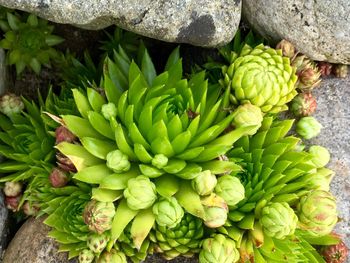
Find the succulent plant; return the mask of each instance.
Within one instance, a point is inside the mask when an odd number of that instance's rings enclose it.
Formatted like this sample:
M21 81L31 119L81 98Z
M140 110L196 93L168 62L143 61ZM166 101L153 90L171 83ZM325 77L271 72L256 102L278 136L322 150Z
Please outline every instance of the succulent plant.
M56 128L55 132L55 136L56 140L55 143L58 144L62 142L68 142L72 143L76 141L77 141L77 137L72 133L65 127L61 125L57 128Z
M333 69L334 75L339 78L346 78L348 74L348 65L338 64L333 67Z
M228 206L224 199L216 194L213 193L209 196L205 196L207 197L202 198L202 203L204 207L205 214L204 223L207 227L213 228L217 228L224 225L226 223L228 210Z
M323 167L318 169L317 170L314 174L311 175L309 181L308 179L308 184L310 184L311 185L313 189L320 190L329 191L331 181L335 174L333 171Z
M94 261L95 257L94 252L92 250L88 249L85 249L80 252L78 257L79 263L92 263Z
M16 212L20 210L19 209L20 201L22 197L21 195L13 197L7 196L5 196L5 204L6 208L12 211L12 212Z
M304 117L312 115L316 110L317 106L317 104L316 100L312 95L311 93L307 92L305 93L301 93L299 94L292 100L290 109L295 116L300 117Z
M154 215L155 215L157 224L160 226L164 226L170 228L172 228L176 226L181 220L184 214L184 212L182 208L174 197L170 197L172 198L166 198L161 199L156 203L153 206L152 210Z
M97 263L127 263L127 260L125 255L123 252L117 251L114 249L110 250L112 251L104 251L101 255L97 260Z
M111 202L100 202L95 200L91 200L86 206L84 209L83 215L84 221L88 226L90 230L99 234L101 234L106 231L112 228L112 221L115 214L115 208L113 203Z
M148 237L143 241L141 246L137 247L136 246L133 240L133 235L131 234L131 230L132 224L129 224L124 230L123 232L118 239L118 243L114 245L114 247L118 247L118 250L122 251L132 262L137 263L141 261L144 261L148 255L153 253L153 248L150 240Z
M318 86L321 82L321 73L318 68L316 63L312 61L307 57L304 55L299 55L292 61L292 65L297 68L296 69L296 73L298 76L297 88L302 91L309 91Z
M28 65L35 73L39 74L41 70L41 65L49 66L50 62L50 59L55 59L58 55L57 51L51 47L64 41L62 38L52 34L54 27L49 25L47 21L39 18L33 14L29 15L26 22L22 22L16 15L8 12L7 14L7 18L9 26L8 30L4 33L4 39L0 41L0 46L8 51L7 56L7 60L10 65L15 65L18 76Z
M262 112L277 113L287 109L286 105L297 93L295 89L295 84L298 78L295 74L295 70L290 64L289 58L282 56L282 51L267 47L261 44L254 48L246 45L238 56L229 67L223 67L224 79L220 81L222 85L232 90L232 94L230 98L233 104L242 104L248 102L261 108Z
M24 108L24 104L22 101L22 99L14 94L10 93L8 93L0 97L0 112L11 118L14 114L19 114Z
M80 186L68 186L61 188L51 188L47 175L43 174L42 176L36 176L31 184L27 188L26 193L29 199L38 202L40 206L40 210L39 215L46 214L49 216L45 219L44 223L52 228L48 235L50 237L55 239L60 245L60 251L65 251L69 252L69 259L78 256L81 251L88 248L87 243L88 236L90 232L83 219L83 211L87 204L91 198L90 194L91 188L81 184L77 184Z
M232 124L236 127L240 127L255 126L256 128L251 131L248 135L252 135L256 133L256 132L261 126L261 124L263 120L263 115L261 109L257 106L253 105L249 103L245 103L247 104L240 105L234 112L235 117Z
M22 183L18 182L6 182L4 187L3 189L4 195L10 197L14 197L19 196L22 192L22 187L23 187Z
M87 247L96 254L99 254L103 252L103 251L106 247L109 240L108 236L105 234L94 233L90 233L87 238Z
M54 139L49 133L45 124L40 116L40 110L38 106L24 99L23 100L26 109L20 114L15 114L10 118L0 114L0 128L1 132L0 141L1 145L0 150L0 154L6 158L0 165L0 171L2 175L0 182L12 181L13 182L30 180L41 168L54 163Z
M336 208L335 198L328 192L320 190L315 190L304 196L301 198L298 207L299 227L305 231L312 236L323 236L329 234L332 230L338 220Z
M127 188L124 191L124 195L130 208L136 210L145 209L153 205L157 198L156 189L155 185L152 183L148 177L141 175L137 177L130 179L127 184L128 184Z
M309 152L312 156L311 162L315 165L316 168L320 168L326 166L330 160L330 154L328 150L324 147L317 145L313 145L309 148Z
M228 206L234 206L244 199L245 195L245 191L244 187L238 178L234 176L228 175L224 175L218 178L218 182L215 188L215 193L219 196L224 199Z
M27 201L23 204L22 208L23 212L26 216L37 216L40 210L40 208L39 204L35 203L31 203L28 201Z
M343 241L340 241L339 243L335 245L331 245L324 247L321 249L321 253L327 263L345 263L348 257L348 254L349 252L347 247Z
M201 220L189 214L185 213L185 214L181 221L177 226L173 228L169 228L156 225L150 235L150 239L154 242L154 248L155 252L162 253L162 256L169 260L174 258L180 255L187 256L191 256L199 252L204 232L203 229L203 225Z
M276 46L276 50L281 49L282 51L283 56L287 57L291 59L293 59L296 54L296 50L293 44L290 42L284 39L283 38Z
M192 186L195 191L200 195L203 196L208 195L213 192L214 189L217 183L217 179L215 175L212 174L210 170L206 170L201 172L192 180Z
M106 162L107 167L114 171L114 172L119 173L128 171L130 168L130 163L128 159L128 156L119 150L116 150L109 152L106 157L107 164Z
M68 183L69 179L66 173L62 170L58 168L53 168L49 176L49 179L51 183L52 187L57 188L65 186Z
M101 110L102 115L108 120L110 120L112 118L116 118L117 114L117 109L115 104L113 103L109 103L102 105Z
M249 260L253 257L258 257L262 246L264 251L263 258L271 258L266 254L271 253L271 247L275 247L274 243L279 243L278 239L269 237L264 231L264 227L259 224L263 214L263 209L271 203L287 203L290 209L285 209L290 212L296 206L299 201L300 197L317 188L311 181L317 170L311 161L312 157L310 153L295 148L301 140L292 136L286 136L293 124L293 120L285 120L281 121L275 120L271 117L265 117L262 126L255 135L243 137L233 144L233 148L227 155L230 160L234 160L243 167L241 171L232 173L231 175L239 178L245 189L245 195L244 199L234 206L229 208L228 219L225 225L217 230L226 235L227 235L238 243L240 247L241 260ZM291 241L290 245L304 251L302 244L295 244ZM288 252L278 253L278 258L283 259ZM290 238L293 241L294 235L283 238L282 242ZM306 245L313 251L315 250L307 242ZM303 256L299 254L294 256L298 258ZM289 217L290 223L295 221ZM283 244L281 244L281 250L283 250Z
M298 219L296 215L293 210L287 203L283 202L284 203L273 203L263 208L260 220L260 222L264 229L264 233L269 236L274 237L278 239L282 239L288 236L293 234L297 226Z
M314 117L308 116L310 117L304 117L299 120L296 125L296 131L302 138L306 139L310 139L317 136L320 133L322 126Z
M327 76L331 75L332 71L332 69L333 65L331 63L323 61L319 62L318 63L318 67L322 76Z
M211 238L205 239L202 246L202 249L199 255L199 263L211 263L213 262L220 263L232 262L233 263L238 261L240 257L235 242L231 239L220 234L216 234Z

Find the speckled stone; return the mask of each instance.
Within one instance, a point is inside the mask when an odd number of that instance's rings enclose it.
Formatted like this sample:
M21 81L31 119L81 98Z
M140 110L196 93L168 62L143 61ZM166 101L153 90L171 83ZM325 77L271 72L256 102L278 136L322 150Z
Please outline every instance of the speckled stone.
M4 196L1 190L0 191L0 263L5 248L7 244L9 232L9 214L7 208L5 207L4 200Z
M51 21L59 23L70 24L89 29L100 29L115 24L123 28L137 33L146 36L170 42L187 43L202 46L216 46L229 42L233 37L238 27L241 15L241 0L131 0L0 0L0 5L18 9L37 14Z
M7 87L6 88L7 82L7 73L6 58L4 50L0 48L0 95L4 94L5 91Z
M350 249L350 76L344 79L334 78L325 79L320 86L313 91L318 104L317 110L315 116L323 126L320 135L310 141L313 144L321 145L329 149L331 156L331 160L328 167L335 171L336 175L332 181L331 186L331 191L337 198L337 202L340 220L336 227L336 231L340 234L344 236L346 244Z
M67 261L67 253L58 253L58 244L52 239L47 236L49 229L47 226L42 223L42 220L33 218L28 220L27 220L17 233L6 250L2 263L75 263L78 261Z
M284 38L290 41L303 53L315 60L326 61L337 63L350 64L350 1L348 0L281 0L268 1L264 0L243 0L242 15L251 25L255 29L263 36L274 41L278 41Z

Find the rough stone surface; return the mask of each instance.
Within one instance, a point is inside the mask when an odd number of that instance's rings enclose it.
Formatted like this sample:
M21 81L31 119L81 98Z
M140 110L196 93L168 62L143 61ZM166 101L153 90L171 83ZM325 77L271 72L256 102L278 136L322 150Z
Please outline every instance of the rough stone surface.
M32 218L25 222L24 224L16 234L6 251L2 263L67 263L72 263L77 261L68 261L66 253L57 253L58 245L55 241L47 236L49 229L46 225L44 225L40 219L34 219Z
M340 234L344 236L346 244L350 249L350 128L350 75L345 79L333 78L325 79L320 87L315 90L314 94L317 100L318 106L315 116L323 126L323 128L320 135L310 141L313 144L318 144L327 147L331 154L331 161L328 167L336 172L336 175L332 181L331 186L331 191L337 198L337 202L339 214L341 221L337 224L336 231ZM350 262L350 257L347 261Z
M278 41L283 38L288 40L295 44L298 50L315 60L326 61L337 63L350 64L350 0L278 0L272 1L260 0L243 0L243 16L252 26L256 30L265 37L274 41Z
M6 58L4 50L0 48L0 95L2 95L5 91L7 87L6 88L7 82L7 69L5 61L6 61Z
M188 43L201 46L215 46L229 42L233 37L238 27L241 13L241 0L153 0L48 0L0 0L0 5L35 13L49 20L59 23L70 24L89 29L100 29L110 25L114 24L131 31L150 37L170 42Z
M66 253L58 253L58 244L52 239L47 236L50 228L43 224L41 219L36 219L32 218L27 220L17 233L7 249L2 262L0 257L0 262L5 263L77 263L76 259L68 261ZM198 263L198 259L192 259L180 257L170 261L167 261L156 254L148 258L144 263ZM1 209L0 211L0 221L1 219ZM1 231L1 224L0 229Z
M7 208L5 207L4 200L4 196L1 190L0 191L0 263L3 253L3 252L7 244L9 232L9 214Z

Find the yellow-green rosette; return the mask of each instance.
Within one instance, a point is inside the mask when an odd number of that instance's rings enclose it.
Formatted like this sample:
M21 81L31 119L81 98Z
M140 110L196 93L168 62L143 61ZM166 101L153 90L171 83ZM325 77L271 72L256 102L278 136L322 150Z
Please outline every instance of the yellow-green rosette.
M286 104L293 99L296 95L295 85L297 81L297 77L295 73L295 69L290 64L290 59L282 56L282 51L267 47L262 44L252 48L248 45L244 46L240 54L229 67L223 67L224 77L222 84L231 89L231 102L235 104L243 104L247 102L260 107L264 113L277 113L281 111L287 110Z

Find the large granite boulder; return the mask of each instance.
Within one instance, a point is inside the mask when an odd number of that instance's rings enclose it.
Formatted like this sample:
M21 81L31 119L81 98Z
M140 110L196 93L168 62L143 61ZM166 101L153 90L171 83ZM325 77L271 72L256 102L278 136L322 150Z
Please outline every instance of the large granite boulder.
M331 160L328 167L333 170L336 174L331 183L331 192L337 197L337 206L340 220L336 226L336 232L343 236L348 247L350 248L350 134L349 130L350 124L350 109L349 105L350 97L350 76L344 79L332 78L323 80L320 87L316 88L314 92L318 104L315 116L323 126L320 135L310 141L311 144L317 144L325 147L331 152Z
M47 236L49 229L47 226L42 223L42 220L34 218L27 220L17 233L11 242L4 254L3 263L48 263L46 262L55 263L60 263L77 262L75 261L67 261L67 253L58 253L58 244L52 239Z
M170 42L189 43L194 45L207 46L215 46L229 42L233 37L238 27L241 11L241 0L152 0L110 0L106 1L94 0L6 0L0 0L0 5L18 9L37 14L42 17L58 23L70 24L89 29L100 29L115 24L125 29L150 37Z
M307 55L315 60L326 61L337 63L350 64L350 0L336 0L332 1L326 0L276 0L272 1L260 0L243 0L243 16L249 23L256 30L263 36L273 41L277 41L284 38L295 44L299 51Z
M8 210L5 205L4 200L4 196L1 190L0 191L0 263L1 261L2 255L7 245L8 238L9 232L9 214Z

